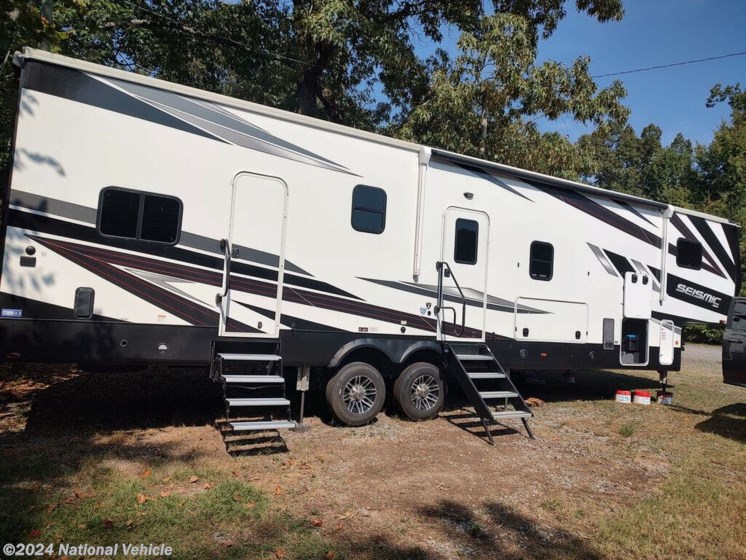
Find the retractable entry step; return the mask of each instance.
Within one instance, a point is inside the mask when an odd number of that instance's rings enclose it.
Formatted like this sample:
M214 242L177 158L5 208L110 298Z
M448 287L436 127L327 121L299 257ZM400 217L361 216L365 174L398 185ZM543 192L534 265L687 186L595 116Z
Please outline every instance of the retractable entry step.
M481 343L467 344L442 343L442 351L445 363L448 369L458 382L483 425L490 442L494 446L494 441L488 424L494 424L499 420L516 418L521 420L529 437L533 439L534 437L528 422L533 413L486 344Z

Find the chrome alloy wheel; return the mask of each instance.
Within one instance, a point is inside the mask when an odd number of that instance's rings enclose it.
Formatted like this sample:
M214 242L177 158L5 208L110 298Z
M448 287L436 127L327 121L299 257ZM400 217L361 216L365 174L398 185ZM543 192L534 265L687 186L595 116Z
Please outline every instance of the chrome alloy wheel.
M365 376L355 376L345 386L343 392L343 400L347 410L355 414L363 414L369 411L373 406L376 399L376 388L372 380Z
M440 388L438 380L431 375L423 375L416 378L411 387L410 396L411 401L415 408L419 410L426 411L433 409L438 403L440 395Z

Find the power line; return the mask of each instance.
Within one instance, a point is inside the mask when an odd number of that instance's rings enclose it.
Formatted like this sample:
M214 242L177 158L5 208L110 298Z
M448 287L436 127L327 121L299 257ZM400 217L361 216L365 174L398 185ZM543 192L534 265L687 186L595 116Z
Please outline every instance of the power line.
M594 79L615 76L636 73L672 67L687 65L738 56L746 55L746 51L743 52L731 53L723 55L680 62L642 68L591 76Z

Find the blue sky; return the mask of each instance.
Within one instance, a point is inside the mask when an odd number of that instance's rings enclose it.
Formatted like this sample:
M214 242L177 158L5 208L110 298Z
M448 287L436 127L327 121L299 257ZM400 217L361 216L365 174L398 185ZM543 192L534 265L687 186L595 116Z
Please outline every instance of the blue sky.
M625 16L621 22L599 23L596 19L576 12L574 0L567 1L568 14L551 37L540 44L538 61L553 60L569 63L579 56L591 56L591 75L598 75L746 51L746 0L624 0ZM655 123L663 130L663 142L668 144L679 131L694 142L710 143L714 131L729 114L729 107L725 103L708 110L705 105L711 87L717 83L746 85L746 55L735 57L595 80L601 88L616 79L622 80L628 94L624 104L632 110L629 121L638 133L648 124ZM567 117L556 121L540 120L539 125L544 132L557 131L575 140L580 135L591 130ZM454 29L444 28L443 48L453 55L458 34ZM422 56L434 51L435 46L422 38L417 50Z
M568 62L581 55L591 56L591 74L596 75L746 51L746 0L625 0L625 18L620 22L599 23L591 17L578 14L572 8L551 38L540 45L539 60L551 59ZM663 129L663 141L669 143L678 131L696 142L709 143L718 124L730 114L726 103L711 109L704 107L710 88L716 83L746 85L746 55L725 59L619 76L629 93L625 103L631 110L630 123L638 132L652 121ZM553 122L542 121L542 131L556 130L574 139L585 131L583 127L566 119ZM596 79L599 86L608 85L615 77Z

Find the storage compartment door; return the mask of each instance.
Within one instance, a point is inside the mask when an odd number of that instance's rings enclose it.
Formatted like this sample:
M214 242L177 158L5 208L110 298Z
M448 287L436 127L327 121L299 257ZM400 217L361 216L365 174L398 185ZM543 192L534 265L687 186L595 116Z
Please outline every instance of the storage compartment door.
M564 342L583 343L587 341L588 307L585 303L523 297L519 297L516 301L515 316L515 339L552 342Z
M648 275L635 272L626 272L624 276L624 301L623 310L625 318L640 319L650 319L652 310L653 283Z

